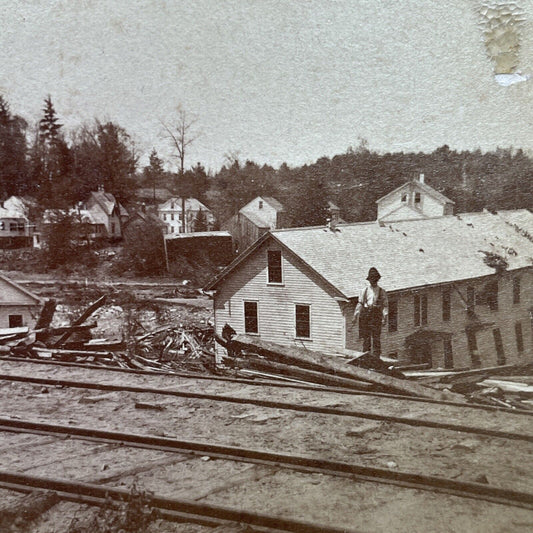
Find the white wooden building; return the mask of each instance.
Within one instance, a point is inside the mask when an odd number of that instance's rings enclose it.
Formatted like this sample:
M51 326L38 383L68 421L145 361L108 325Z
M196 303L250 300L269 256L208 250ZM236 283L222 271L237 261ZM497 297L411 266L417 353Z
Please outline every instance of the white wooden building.
M42 305L42 301L34 294L8 278L0 274L0 328L33 327L37 321Z
M275 230L267 233L223 271L205 289L214 292L214 308L216 331L220 334L226 322L238 332L259 336L263 340L333 353L348 354L362 348L357 326L352 323L353 312L369 268L375 266L382 274L380 285L389 293L390 307L389 323L382 331L382 355L396 359L401 363L426 363L432 367L456 368L486 366L532 360L533 266L533 214L525 209L494 214L484 212L391 222L375 222L339 225L334 229L321 227Z
M183 233L183 223L182 214L183 202L182 198L177 197L173 197L158 206L157 213L159 217L166 225L166 234ZM204 221L206 226L202 231L210 230L213 228L215 220L213 215L209 208L195 198L186 198L184 203L185 205L185 233L191 233L197 231L197 224L200 211L205 218Z
M406 183L377 200L377 220L386 221L412 219L449 215L453 214L454 206L454 202L436 190L425 183L424 174L420 174L419 179L415 179Z

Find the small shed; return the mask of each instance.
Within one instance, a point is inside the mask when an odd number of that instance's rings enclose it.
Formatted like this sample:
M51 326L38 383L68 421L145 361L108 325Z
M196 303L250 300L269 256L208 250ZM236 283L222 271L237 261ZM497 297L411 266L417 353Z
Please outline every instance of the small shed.
M0 328L33 327L37 321L42 305L41 299L31 292L8 278L0 274Z

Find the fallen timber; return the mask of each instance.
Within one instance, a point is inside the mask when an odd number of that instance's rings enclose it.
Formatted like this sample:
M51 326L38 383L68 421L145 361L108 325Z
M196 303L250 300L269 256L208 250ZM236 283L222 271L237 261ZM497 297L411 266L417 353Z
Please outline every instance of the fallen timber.
M173 453L200 455L217 459L259 464L306 473L316 473L331 476L338 476L363 481L394 485L404 488L449 494L457 496L524 508L533 510L533 493L498 487L485 483L462 481L436 476L362 465L306 456L279 453L258 449L244 448L193 441L186 441L165 437L100 430L82 427L64 426L17 420L0 419L0 431L54 435L64 435L83 440L112 443L119 443L124 446L152 449ZM0 472L0 481L9 481L9 473Z
M236 368L245 369L252 369L269 372L279 375L297 378L304 380L308 382L337 387L344 387L356 390L367 390L372 389L373 385L371 383L363 381L358 381L311 370L307 370L301 368L265 360L258 357L249 356L245 358L231 358L230 364Z
M107 384L96 382L85 382L73 380L62 380L54 378L45 378L0 374L0 381L7 381L65 388L73 388L111 392L125 392L211 401L270 408L317 414L358 418L383 422L402 424L415 427L423 427L460 432L512 440L520 440L533 443L533 434L509 432L504 430L487 428L480 426L469 426L452 422L447 422L386 414L380 414L362 410L305 404L256 398L164 389L151 387ZM135 402L141 404L146 404L146 402ZM467 404L468 408L473 407Z
M441 391L415 382L402 379L350 365L340 361L336 357L320 352L263 341L247 335L234 335L228 343L231 352L240 352L245 351L257 354L281 363L298 366L311 370L324 372L345 378L368 382L398 393L438 400L450 400L466 404L466 399L461 395L447 391Z
M213 505L187 500L182 500L153 495L147 501L147 506L157 510L157 517L173 522L190 523L211 527L245 524L254 527L253 531L265 533L287 532L298 533L356 533L354 530L296 520L290 518L256 513L240 509ZM120 502L127 502L131 495L129 490L99 485L94 483L80 482L33 476L4 471L0 471L0 487L5 489L24 492L29 491L53 491L57 500L70 501L95 506L104 506L109 505L109 501Z

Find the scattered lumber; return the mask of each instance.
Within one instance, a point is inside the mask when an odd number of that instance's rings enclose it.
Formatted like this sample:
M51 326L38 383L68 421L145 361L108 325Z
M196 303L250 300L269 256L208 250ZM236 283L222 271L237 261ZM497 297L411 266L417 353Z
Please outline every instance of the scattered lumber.
M486 387L490 388L495 387L501 391L516 394L520 397L529 399L533 398L533 386L529 384L521 383L514 381L506 381L494 379L486 379L476 385L482 387Z
M91 304L72 324L72 326L77 326L82 324L88 318L98 309L104 305L106 300L106 295L104 295ZM71 336L73 332L67 331L54 343L53 347L58 347L65 343L67 339Z
M284 364L299 366L306 369L317 371L359 381L364 381L375 384L397 393L439 400L451 400L459 402L466 402L465 398L461 395L424 386L412 381L382 374L378 372L349 365L341 361L336 357L319 352L297 347L290 347L268 342L246 335L235 335L229 343L233 350L251 352Z
M375 388L370 382L354 380L310 370L303 369L295 366L272 362L260 357L252 356L248 356L245 358L228 358L229 364L234 367L241 369L253 369L283 376L295 378L308 382L328 386L340 387L358 390L369 390Z
M56 309L57 303L55 299L47 299L45 302L40 315L35 326L35 329L43 329L49 327L53 319L54 314Z

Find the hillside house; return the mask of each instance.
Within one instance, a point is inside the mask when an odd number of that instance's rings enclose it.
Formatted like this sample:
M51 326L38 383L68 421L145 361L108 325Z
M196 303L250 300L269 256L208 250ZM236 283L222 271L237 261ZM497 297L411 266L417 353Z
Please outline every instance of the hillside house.
M0 207L0 248L5 249L14 248L29 247L33 246L33 238L34 228L23 214Z
M232 236L234 241L234 245L237 252L243 251L265 233L271 230L283 228L287 225L285 209L281 203L275 199L270 197L264 197L258 196L240 209L238 213L222 224L222 229L228 231Z
M88 199L84 211L88 212L87 223L94 225L95 235L100 235L102 226L105 228L105 236L111 240L116 240L122 238L122 227L128 218L128 211L118 202L113 194L105 192L102 187L99 190L91 193Z
M185 198L185 233L191 233L198 230L199 222L199 217L204 217L205 227L201 230L212 230L215 220L211 211L205 205L195 198ZM159 205L157 213L160 219L166 224L166 234L183 233L182 216L182 198L174 197Z
M0 274L0 328L33 327L37 321L42 305L42 301L34 294L8 278Z
M454 202L425 183L424 174L420 174L419 179L410 181L377 200L377 219L384 221L415 219L448 215L453 214Z
M376 266L382 275L381 285L389 294L390 305L388 326L382 330L382 353L402 364L423 363L435 368L485 367L532 360L533 262L533 214L525 209L492 214L487 212L390 222L374 222L339 225L334 228L321 227L275 230L267 233L223 271L205 289L214 292L215 327L218 334L227 322L238 333L256 335L263 340L338 354L348 355L363 349L357 326L352 321L355 306L370 266Z

